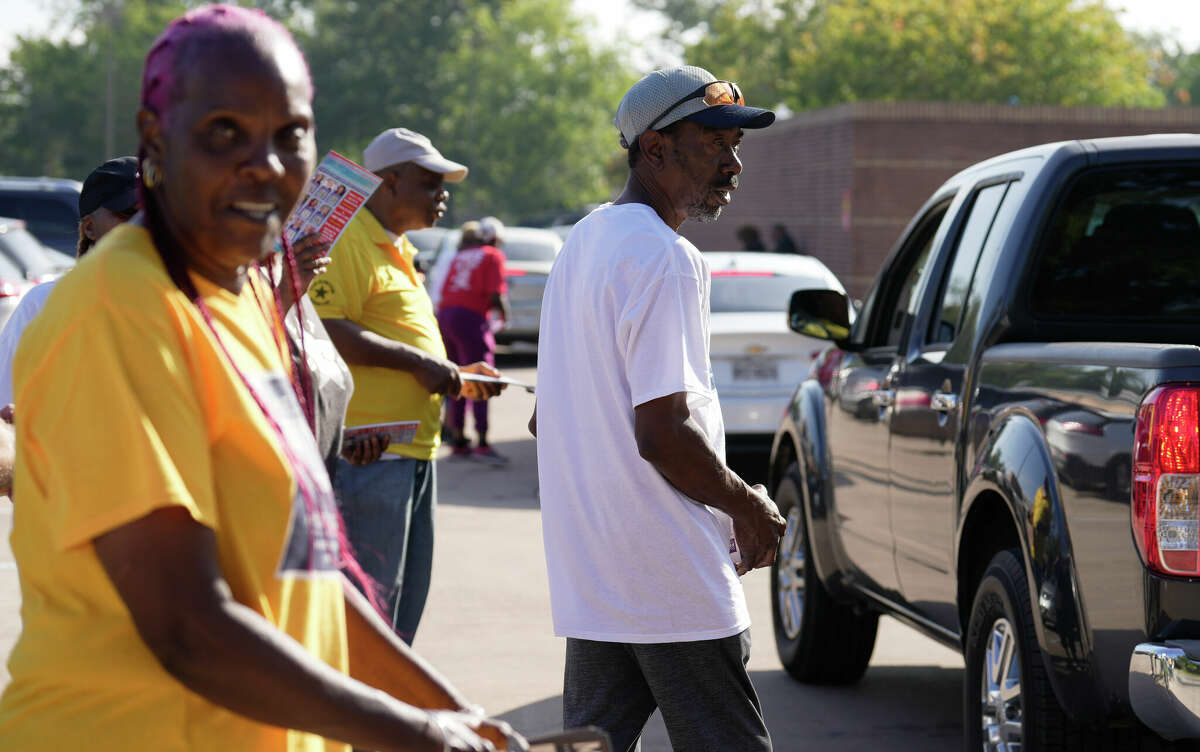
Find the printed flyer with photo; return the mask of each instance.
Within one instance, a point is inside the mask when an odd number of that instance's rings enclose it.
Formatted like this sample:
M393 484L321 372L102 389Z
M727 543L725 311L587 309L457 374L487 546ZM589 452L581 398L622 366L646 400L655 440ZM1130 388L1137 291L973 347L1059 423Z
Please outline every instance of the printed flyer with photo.
M351 220L382 181L380 177L334 151L330 151L316 167L301 199L293 210L284 227L283 235L289 243L294 243L300 238L316 232L321 242L336 243Z

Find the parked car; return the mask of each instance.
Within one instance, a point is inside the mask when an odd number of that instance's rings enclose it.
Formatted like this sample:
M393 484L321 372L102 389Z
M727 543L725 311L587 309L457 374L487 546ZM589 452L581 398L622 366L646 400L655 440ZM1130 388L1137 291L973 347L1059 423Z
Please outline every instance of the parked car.
M705 252L711 273L711 320L710 359L724 420L727 451L748 456L739 459L748 465L761 457L761 476L765 471L774 432L796 384L806 378L815 359L828 347L828 342L807 336L796 336L787 327L786 313L792 292L800 289L823 288L844 291L839 281L822 262L811 256L750 252Z
M58 178L0 177L0 216L23 220L28 230L43 244L73 260L76 254L78 235L78 198L83 185L78 181Z
M15 309L23 293L36 284L54 279L73 265L74 261L42 245L28 230L22 220L0 217L0 328Z
M879 614L889 614L964 654L964 750L1177 749L1146 734L1146 727L1167 740L1200 739L1200 198L1200 135L1168 135L1056 143L1007 154L968 168L943 184L913 219L886 261L853 327L837 288L796 292L788 309L791 328L836 344L792 397L771 449L771 487L788 527L771 574L777 652L789 674L806 683L853 683L868 669Z
M555 233L544 228L505 227L500 248L506 256L505 271L511 315L507 327L497 334L496 339L501 342L523 341L536 343L539 329L541 303L547 277L554 260L562 246L562 239ZM442 286L454 255L457 251L461 235L460 230L450 230L445 233L426 279L426 286L436 306L440 299Z

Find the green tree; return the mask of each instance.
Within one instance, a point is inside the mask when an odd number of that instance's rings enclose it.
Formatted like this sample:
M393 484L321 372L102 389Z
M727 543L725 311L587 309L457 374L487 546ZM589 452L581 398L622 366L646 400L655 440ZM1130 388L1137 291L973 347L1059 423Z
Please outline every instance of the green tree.
M134 119L138 104L142 64L149 45L170 19L181 13L182 3L163 0L98 0L81 3L77 11L77 26L83 41L21 38L11 54L9 64L0 70L0 174L65 176L80 179L106 158L135 152L137 141ZM106 149L106 130L111 127L113 147L110 154ZM113 94L109 103L109 80Z
M1113 11L1098 0L913 0L738 0L717 4L704 0L642 0L645 5L683 4L678 32L699 17L704 20L678 37L698 40L686 46L686 59L742 82L754 100L804 109L860 100L1010 102L1065 105L1162 106L1165 96L1151 81L1151 54L1120 26Z
M606 167L620 156L611 119L623 90L633 80L614 51L595 46L565 0L411 0L405 3L382 3L369 9L337 0L317 0L312 4L311 26L304 38L317 88L317 113L320 143L357 159L371 138L386 127L404 126L427 134L448 157L466 163L472 169L467 181L454 189L451 210L458 219L491 212L511 220L544 210L603 200L613 189Z
M1153 68L1152 79L1156 87L1160 89L1169 105L1176 106L1193 106L1200 105L1200 51L1187 53L1177 44L1169 43L1159 37L1150 37L1142 41L1149 54Z
M339 0L256 0L253 4L290 23L306 53L314 76L319 146L336 149L357 160L370 139L384 128L402 125L429 135L446 155L471 166L471 177L455 190L451 210L460 219L489 212L510 219L605 199L614 190L613 166L622 158L611 119L623 90L633 79L615 50L596 46L566 0L414 0L368 3ZM134 124L144 53L166 24L195 0L78 0L76 34L69 40L21 39L0 75L0 174L40 174L80 178L106 157L133 152L137 143ZM114 153L105 150L107 88L111 71Z

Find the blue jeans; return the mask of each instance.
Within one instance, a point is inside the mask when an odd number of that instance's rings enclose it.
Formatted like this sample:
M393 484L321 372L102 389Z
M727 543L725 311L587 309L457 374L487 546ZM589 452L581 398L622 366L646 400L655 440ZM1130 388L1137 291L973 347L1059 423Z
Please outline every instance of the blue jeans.
M359 467L340 459L335 485L350 544L359 563L378 586L383 605L395 631L406 643L411 644L421 618L430 586L433 551L436 472L434 461L405 458L379 461Z

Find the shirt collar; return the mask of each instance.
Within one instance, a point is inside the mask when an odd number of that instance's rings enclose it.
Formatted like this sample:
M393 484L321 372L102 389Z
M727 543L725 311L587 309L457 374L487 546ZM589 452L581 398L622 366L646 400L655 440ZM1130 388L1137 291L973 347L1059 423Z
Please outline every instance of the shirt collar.
M403 256L410 256L415 255L415 248L405 236L394 233L387 229L368 209L364 208L361 212L364 223L372 241L381 246L392 246Z
M397 235L386 228L368 209L364 208L361 212L365 226L371 239L376 245L386 248L394 249L400 258L411 263L417 252L416 247L409 241L405 235Z

